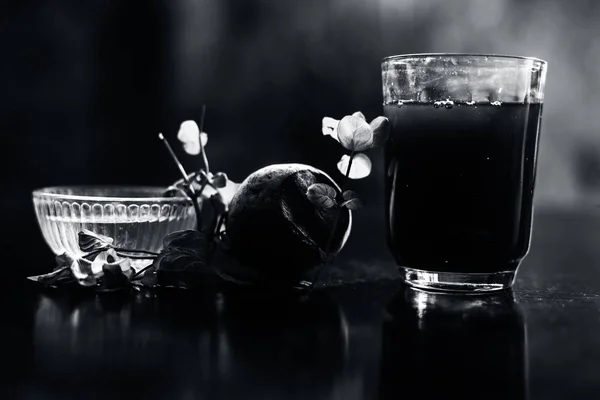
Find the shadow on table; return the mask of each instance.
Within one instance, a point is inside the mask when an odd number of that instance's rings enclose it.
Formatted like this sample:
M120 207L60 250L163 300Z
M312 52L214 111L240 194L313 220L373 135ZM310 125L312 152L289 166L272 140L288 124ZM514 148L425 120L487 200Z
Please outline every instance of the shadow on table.
M403 286L387 308L383 324L382 355L380 367L379 399L384 400L401 398L403 394L411 393L423 398L440 399L447 398L474 399L527 399L527 356L525 322L520 309L514 300L511 292L482 296L465 296L426 292Z
M293 398L297 394L304 398L328 398L339 380L346 362L348 342L348 329L341 308L328 295L318 293L307 299L252 293L198 295L189 293L164 292L158 296L132 295L75 298L71 295L41 294L34 316L33 339L35 350L33 373L20 394L24 397L41 394L49 398L125 398L132 395L146 399L162 398L175 399L199 398L222 399L253 398L270 399Z

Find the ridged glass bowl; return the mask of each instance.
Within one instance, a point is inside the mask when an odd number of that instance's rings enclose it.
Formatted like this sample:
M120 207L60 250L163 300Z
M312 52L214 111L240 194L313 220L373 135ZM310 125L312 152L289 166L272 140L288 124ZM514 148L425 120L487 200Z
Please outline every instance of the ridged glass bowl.
M161 251L163 238L168 234L179 230L194 229L197 221L191 199L184 197L164 197L165 188L151 187L51 187L35 190L32 194L37 218L44 238L53 252L58 255L66 253L77 258L83 255L78 246L78 234L83 228L113 238L116 246L124 248L157 252Z

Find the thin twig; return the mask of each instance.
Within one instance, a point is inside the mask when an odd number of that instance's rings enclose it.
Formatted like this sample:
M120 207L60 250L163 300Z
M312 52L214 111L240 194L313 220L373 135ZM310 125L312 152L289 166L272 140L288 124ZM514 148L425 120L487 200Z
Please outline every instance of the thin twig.
M329 252L331 251L331 247L335 234L341 213L344 208L340 206L337 210L332 229L326 248L326 254L329 258ZM349 181L349 177L352 165L354 158L356 152L352 151L349 160L348 167L344 176L344 179L342 183L341 190L341 194L345 191Z
M318 280L321 271L324 266L329 264L332 261L333 257L330 257L331 248L335 235L341 214L344 208L343 206L339 206L339 208L337 209L332 228L325 250L325 257L326 255L325 265L317 269L313 278L313 284L311 287L312 289ZM341 189L341 193L343 194L347 185L349 181L349 177L351 169L355 154L355 151L353 150L350 155L348 166L342 184Z
M138 277L139 276L152 267L153 267L154 264L151 264L147 266L138 271L131 276L129 280L131 281Z
M119 252L130 253L137 253L146 254L154 256L158 256L159 254L155 252L144 250L126 249L128 248L113 247L115 251Z
M146 260L148 260L156 258L156 257L141 256L133 255L129 255L125 253L117 251L116 254L119 256L131 259Z
M194 172L187 175L187 179L180 179L172 184L173 185L170 185L175 187L184 183L186 183L195 179L199 174L199 172Z
M206 172L208 175L210 172L209 165L207 156L204 147L200 136L200 147L202 157ZM204 123L206 111L206 106L207 105L203 104L199 129L201 137L204 127Z
M162 133L159 133L158 137L163 143L167 149L170 155L181 173L186 184L190 185L191 183L187 173L177 157L169 143Z
M178 159L167 140L162 133L159 133L159 137L163 142L168 151L181 173L186 184L185 189L192 201L197 218L198 230L201 226L201 222L200 220L201 216L201 212L197 200L198 196L195 191L187 174L183 166Z
M214 190L218 192L218 190L216 186L210 181L209 177L205 171L200 170L200 175L202 175L205 179L205 183L202 185L204 185L202 188L203 190L206 185L211 186Z

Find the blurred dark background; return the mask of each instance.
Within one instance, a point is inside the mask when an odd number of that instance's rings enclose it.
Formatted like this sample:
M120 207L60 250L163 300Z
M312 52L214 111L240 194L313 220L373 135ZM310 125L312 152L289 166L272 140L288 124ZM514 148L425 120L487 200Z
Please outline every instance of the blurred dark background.
M340 145L321 135L321 120L325 115L337 118L361 109L369 120L381 114L380 59L391 54L423 52L465 52L511 54L538 57L548 61L549 67L539 165L537 207L573 208L595 202L600 191L600 113L596 111L595 94L600 92L598 69L600 62L600 3L590 0L567 3L560 0L452 0L115 0L93 1L65 0L2 1L0 8L0 130L3 140L0 162L3 173L0 226L5 229L0 245L7 267L52 259L38 229L31 201L31 190L48 185L95 184L166 185L180 177L156 136L161 131L174 143L179 124L186 119L199 120L202 103L207 105L205 129L209 135L208 153L213 169L225 171L237 182L256 169L271 163L296 162L311 164L339 178L335 165L342 153ZM367 198L368 208L364 215L377 215L382 201L381 158L375 150L373 176L356 183L355 188ZM175 147L190 170L199 162ZM361 230L360 219L354 229Z

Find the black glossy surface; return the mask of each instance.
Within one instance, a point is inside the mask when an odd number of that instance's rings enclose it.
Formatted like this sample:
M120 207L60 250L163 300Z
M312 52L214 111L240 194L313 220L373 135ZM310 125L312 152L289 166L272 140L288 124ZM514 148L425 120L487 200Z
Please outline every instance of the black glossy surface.
M354 277L355 283L326 288L305 302L248 293L217 295L164 294L155 299L142 296L83 298L40 292L20 279L2 282L1 302L0 352L4 372L0 375L0 399L110 399L129 398L160 399L384 399L419 398L506 399L595 399L600 391L600 232L600 219L587 212L536 214L532 252L520 269L515 291L493 296L472 296L466 299L401 289L401 284L387 279L394 267L380 243L380 229L367 230L361 219L369 219L368 213L357 219L357 228L349 250L341 255L336 269L328 275L332 279ZM366 275L374 282L361 282Z

